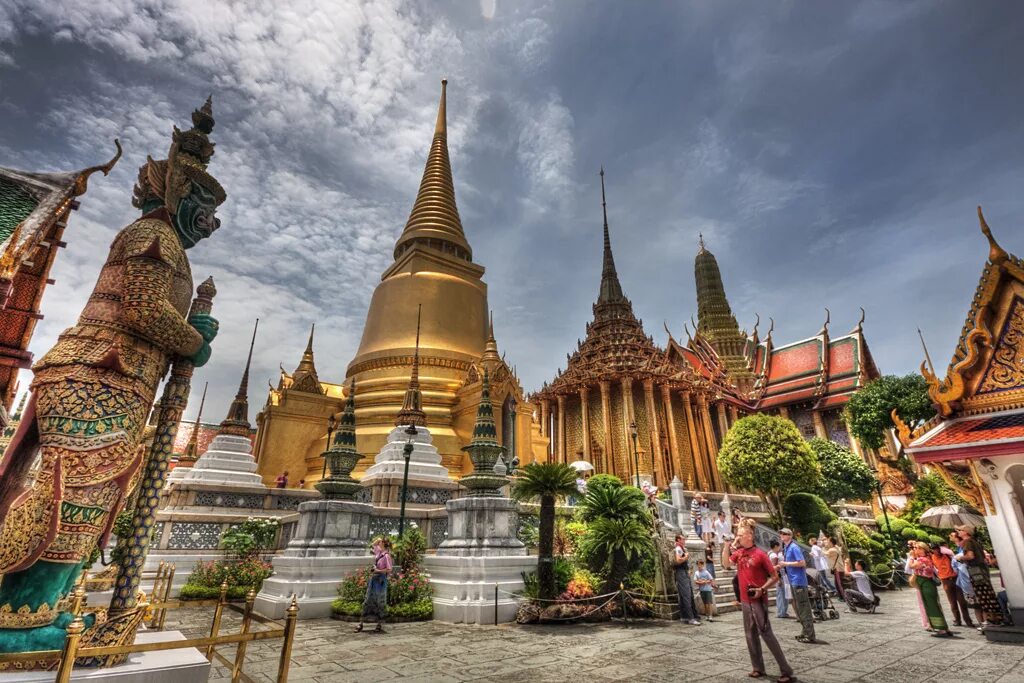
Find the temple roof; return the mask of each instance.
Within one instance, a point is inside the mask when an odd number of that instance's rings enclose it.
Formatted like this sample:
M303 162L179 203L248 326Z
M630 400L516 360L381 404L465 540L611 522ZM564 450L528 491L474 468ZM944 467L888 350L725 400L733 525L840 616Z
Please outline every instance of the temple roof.
M442 80L442 90L434 134L417 197L406 226L395 247L394 254L395 259L414 245L418 245L451 254L467 261L472 261L472 251L465 237L457 206L447 143L446 110L446 80Z
M324 393L316 371L313 352L313 340L315 328L315 323L311 328L306 348L298 366L291 376L291 382L288 389L313 393Z
M601 381L610 381L627 377L635 379L657 378L663 381L688 381L693 378L687 367L669 362L665 352L654 344L653 339L645 333L641 321L634 316L631 303L624 294L615 269L608 224L604 185L604 173L602 168L601 174L603 221L603 249L602 274L598 298L593 306L594 320L586 326L586 338L577 344L575 352L567 356L567 367L537 393L536 397L543 398L559 394L574 393L584 386L592 387Z

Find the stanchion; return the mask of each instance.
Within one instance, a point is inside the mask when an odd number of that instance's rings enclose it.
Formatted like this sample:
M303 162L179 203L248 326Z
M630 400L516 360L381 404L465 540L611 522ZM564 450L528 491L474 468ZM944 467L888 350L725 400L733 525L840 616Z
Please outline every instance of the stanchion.
M240 634L249 634L251 617L256 596L255 590L250 590L246 596L245 607ZM232 683L236 683L240 680L242 667L245 655L247 642L243 641L237 644L235 660L232 672Z
M628 623L628 612L626 598L626 594L623 583L620 583L620 595L623 612L623 617L624 623Z
M55 682L60 683L68 683L70 680L83 630L85 626L81 613L82 607L85 597L84 582L79 582L74 591L71 609L74 618L67 628L65 640Z
M163 605L160 609L159 621L157 625L157 630L163 631L167 613L167 608L166 603L169 601L173 586L173 581L176 569L176 565L172 563L167 567L169 567L163 588L162 594L159 599Z
M499 586L496 581L494 589L494 625L497 626L498 624L498 616L499 608L498 604L499 598Z
M284 638L284 642L281 654L277 681L280 683L287 683L288 674L290 665L290 659L297 620L297 615L299 610L296 598L293 593L291 602L286 612L286 620Z
M223 610L226 604L228 587L226 579L221 585L219 600L216 606L210 633L211 638L218 636ZM206 657L209 661L213 662L214 645L210 644L207 648Z

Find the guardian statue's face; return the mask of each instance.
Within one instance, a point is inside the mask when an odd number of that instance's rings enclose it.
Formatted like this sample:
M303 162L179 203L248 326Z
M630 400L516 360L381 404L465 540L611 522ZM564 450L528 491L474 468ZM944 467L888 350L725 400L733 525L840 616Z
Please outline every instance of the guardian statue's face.
M173 219L173 225L182 242L185 249L189 249L201 240L211 236L214 231L220 227L220 221L215 215L217 202L214 194L196 182L192 182L190 192L180 201Z

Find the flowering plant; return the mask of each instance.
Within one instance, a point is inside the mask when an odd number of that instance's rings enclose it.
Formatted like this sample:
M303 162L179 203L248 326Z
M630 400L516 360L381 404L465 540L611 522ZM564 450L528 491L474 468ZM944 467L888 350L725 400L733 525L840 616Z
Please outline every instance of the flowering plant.
M280 524L276 518L263 518L249 517L245 522L233 525L221 534L220 542L222 547L233 556L244 559L256 556L274 546Z

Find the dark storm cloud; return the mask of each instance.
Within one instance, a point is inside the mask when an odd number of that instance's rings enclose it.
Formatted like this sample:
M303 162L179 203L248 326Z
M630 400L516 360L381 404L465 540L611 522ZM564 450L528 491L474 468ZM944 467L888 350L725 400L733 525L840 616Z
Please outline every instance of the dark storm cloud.
M205 375L216 420L234 391L252 317L262 317L254 378L274 378L279 361L289 369L297 362L309 323L317 319L317 356L322 378L339 382L358 342L367 303L412 204L433 124L439 76L449 76L450 141L460 210L477 261L485 266L499 343L529 391L553 376L589 320L600 274L600 200L597 169L606 166L612 241L623 286L650 334L663 342L663 320L678 334L695 309L693 267L698 232L718 258L735 315L748 329L757 313L775 318L777 342L814 335L830 307L835 333L850 329L864 306L868 341L883 372L914 372L921 356L914 329L921 325L937 359L950 353L987 251L973 214L979 202L1004 247L1019 253L1022 167L1021 11L1015 4L935 2L877 3L498 3L490 20L476 4L340 3L239 3L131 0L42 2L16 0L0 9L0 164L35 169L76 168L105 159L115 134L126 143L126 158L110 178L94 181L71 226L33 347L39 355L77 314L115 230L133 217L128 199L135 170L148 154L164 154L171 123L182 124L208 91L215 91L218 151L211 168L229 189L222 231L193 254L196 273L214 272L221 292L216 303L223 331ZM254 380L253 407L262 404L261 381Z

